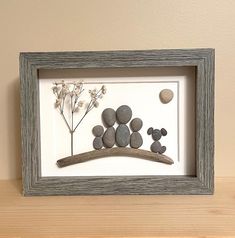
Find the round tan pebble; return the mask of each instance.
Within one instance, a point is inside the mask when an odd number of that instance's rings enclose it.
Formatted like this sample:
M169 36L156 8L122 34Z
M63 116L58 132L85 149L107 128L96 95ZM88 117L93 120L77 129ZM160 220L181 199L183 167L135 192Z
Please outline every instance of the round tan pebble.
M174 95L173 91L169 89L164 89L160 92L159 97L160 99L163 104L167 104L168 103L173 99Z

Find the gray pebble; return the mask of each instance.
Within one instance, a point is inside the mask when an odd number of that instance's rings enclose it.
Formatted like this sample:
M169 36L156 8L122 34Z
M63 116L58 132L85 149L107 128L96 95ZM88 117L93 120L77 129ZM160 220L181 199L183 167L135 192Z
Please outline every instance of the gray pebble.
M130 141L130 145L131 147L136 149L142 146L143 142L143 140L141 134L138 132L134 132L131 134Z
M135 118L131 121L130 126L133 132L137 132L138 131L142 128L143 124L142 120L139 118Z
M159 153L159 150L160 152L162 147L160 142L158 141L156 141L152 143L151 147L151 151L155 153Z
M93 141L93 145L94 149L99 150L103 147L103 144L102 137L95 137Z
M156 129L154 131L153 129L152 136L153 140L156 141L160 140L160 139L162 135L160 130Z
M161 134L164 136L168 135L167 134L167 130L164 128L161 129Z
M166 147L164 146L162 146L159 152L161 154L162 154L166 151Z
M110 128L107 128L104 134L102 139L103 139L104 146L107 148L110 148L114 146L115 142L115 129L112 127L108 127Z
M147 130L147 134L150 135L151 135L153 131L153 127L151 127Z
M117 119L120 124L125 124L129 122L132 116L132 111L130 107L126 105L123 105L121 106L117 109L116 114Z
M106 108L102 113L102 119L104 123L105 126L107 127L111 127L115 124L116 120L116 113L114 109L110 108Z
M116 144L120 147L125 147L129 144L130 140L130 132L128 127L124 124L121 124L117 127L116 132Z
M99 125L97 125L93 127L92 131L93 135L97 137L101 137L103 135L104 131L104 130L103 126Z

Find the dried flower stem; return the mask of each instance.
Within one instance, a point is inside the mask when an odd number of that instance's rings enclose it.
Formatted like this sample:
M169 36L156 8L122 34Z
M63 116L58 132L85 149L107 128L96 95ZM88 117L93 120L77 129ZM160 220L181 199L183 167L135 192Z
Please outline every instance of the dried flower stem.
M73 99L71 95L71 118L72 116L71 121L72 119L71 124L71 132L70 130L71 136L71 155L73 155L73 133L74 135L73 126L73 118L74 120L73 115L74 117L73 112L74 114L73 109Z
M76 126L73 130L74 133L75 131L80 124L88 113L88 111L86 111L83 116L77 124Z
M61 112L60 113L67 126L70 132L71 130L71 129L64 115L63 111Z
M78 100L84 90L83 87L83 83L81 82L66 83L63 81L60 82L55 82L54 85L56 85L52 88L54 93L56 97L56 101L55 106L59 111L71 135L71 155L73 155L73 147L74 141L73 143L74 138L73 137L76 130L81 123L85 117L94 107L98 107L99 103L98 104L98 99L101 99L104 93L105 95L106 92L106 87L103 85L100 90L97 91L96 89L92 90L89 90L90 95L91 99L88 105L84 114L74 128L74 113L79 111L79 108L83 106L83 101ZM71 127L68 122L64 114L64 112L65 100L67 96L70 96L70 100L71 122Z

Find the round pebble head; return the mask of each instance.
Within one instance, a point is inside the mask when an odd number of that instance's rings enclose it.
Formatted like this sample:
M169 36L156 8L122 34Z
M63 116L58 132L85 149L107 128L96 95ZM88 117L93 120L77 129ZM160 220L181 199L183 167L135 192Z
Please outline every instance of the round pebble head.
M102 136L104 132L104 128L100 125L97 125L93 127L92 132L95 137L101 137Z
M132 111L130 107L126 105L123 105L121 106L117 109L116 114L117 119L120 124L125 124L129 122L132 116Z
M161 91L159 95L159 97L162 103L165 104L169 103L172 99L173 99L174 95L173 91L169 89L165 89Z
M156 141L160 140L160 139L162 135L160 130L156 129L154 131L153 129L152 136L153 140Z
M142 120L139 118L135 118L131 121L130 126L133 132L137 132L138 131L142 128L143 124Z
M111 127L115 124L116 120L116 113L114 109L110 108L106 108L102 113L102 119L106 127Z

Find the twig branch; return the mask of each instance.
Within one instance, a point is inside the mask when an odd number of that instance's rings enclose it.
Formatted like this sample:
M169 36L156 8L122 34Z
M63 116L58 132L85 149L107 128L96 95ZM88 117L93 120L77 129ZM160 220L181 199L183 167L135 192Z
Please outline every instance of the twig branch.
M66 124L70 132L72 131L65 117L63 112L60 112L60 113Z
M89 112L85 112L85 114L83 116L77 124L73 130L74 133L75 131L80 124L83 120L87 114Z
M174 162L171 158L165 155L154 153L146 150L129 148L114 147L116 148L112 148L97 150L95 150L71 156L58 160L57 163L58 167L64 167L75 164L80 163L86 162L87 161L104 157L115 156L123 156L134 157L162 163L169 164L173 164Z

